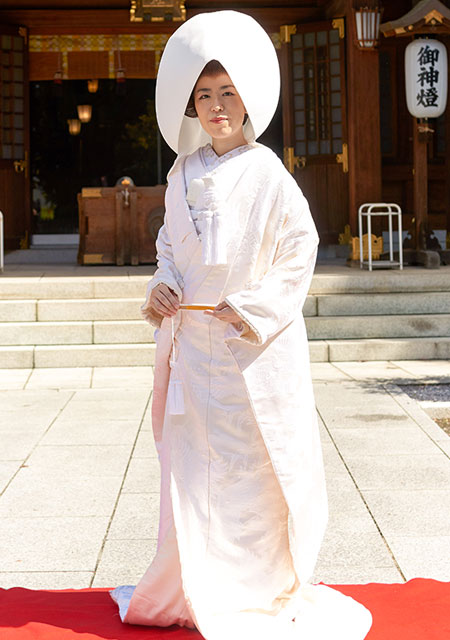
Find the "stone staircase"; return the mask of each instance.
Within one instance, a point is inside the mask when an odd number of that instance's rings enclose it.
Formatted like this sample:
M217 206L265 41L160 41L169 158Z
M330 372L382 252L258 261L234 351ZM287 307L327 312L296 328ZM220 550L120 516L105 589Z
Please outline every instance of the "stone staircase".
M9 277L5 274L0 279L0 368L152 365L154 360L153 328L141 319L139 308L144 298L147 275L116 276L42 277ZM318 265L304 309L310 343L311 360L315 362L376 360L450 359L450 268L433 271L417 270L368 272L339 267Z

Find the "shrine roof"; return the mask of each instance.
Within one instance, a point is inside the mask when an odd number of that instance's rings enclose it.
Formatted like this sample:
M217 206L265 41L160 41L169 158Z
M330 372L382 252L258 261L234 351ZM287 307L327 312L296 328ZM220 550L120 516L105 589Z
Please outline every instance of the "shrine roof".
M407 13L396 20L385 23L381 25L380 30L386 37L412 35L416 33L437 33L450 32L450 9L445 6L440 0L422 0Z

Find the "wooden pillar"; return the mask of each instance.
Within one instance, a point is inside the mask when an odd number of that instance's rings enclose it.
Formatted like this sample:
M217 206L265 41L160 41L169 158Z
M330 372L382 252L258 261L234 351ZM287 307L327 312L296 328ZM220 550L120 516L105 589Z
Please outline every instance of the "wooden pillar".
M357 214L359 206L366 202L378 202L382 200L380 124L379 69L379 56L377 50L361 51L356 44L356 28L353 13L349 5L346 13L347 63L347 111L348 133L349 175L349 219L352 235L357 235Z
M446 166L445 174L445 187L446 191L445 195L446 213L446 230L448 235L450 235L450 100L448 97L447 101L447 105L445 117L445 168ZM450 58L450 38L446 41L447 47L448 55ZM450 251L450 246L448 248Z
M134 266L139 265L139 239L138 216L138 193L134 190L129 193L129 226L130 248L130 264Z
M292 57L289 43L285 41L281 45L280 57L281 79L282 120L283 122L283 142L284 148L289 147L293 147L295 142L294 125L294 107L293 82Z
M125 235L124 214L123 207L123 194L119 187L115 194L115 262L117 266L123 266L125 263L125 244L126 240Z
M416 250L426 250L426 237L425 232L428 214L428 159L427 154L428 148L427 137L427 133L420 131L420 125L418 120L414 117L413 126L413 148L414 160L413 177L415 229L415 246Z

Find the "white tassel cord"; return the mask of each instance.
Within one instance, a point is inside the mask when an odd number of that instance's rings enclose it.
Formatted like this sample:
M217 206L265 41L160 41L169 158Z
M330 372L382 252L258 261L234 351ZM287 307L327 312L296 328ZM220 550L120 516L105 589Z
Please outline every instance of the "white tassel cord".
M225 222L225 217L221 212L207 210L203 212L204 228L204 232L202 235L202 263L209 266L227 264L227 254Z
M181 380L179 379L177 370L178 364L176 360L174 326L174 319L172 315L171 321L172 345L171 357L169 362L171 370L170 380L169 382L167 399L169 412L170 415L183 415L185 412L183 385Z
M209 266L227 264L227 236L223 203L219 203L216 195L214 191L214 184L212 178L203 178L205 188L197 203L204 207L200 214L203 223L202 242L202 264Z

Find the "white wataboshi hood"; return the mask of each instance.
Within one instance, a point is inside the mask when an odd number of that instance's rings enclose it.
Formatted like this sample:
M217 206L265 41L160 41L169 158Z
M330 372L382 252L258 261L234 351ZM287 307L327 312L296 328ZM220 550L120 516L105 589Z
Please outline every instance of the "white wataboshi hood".
M243 101L249 117L244 127L244 135L248 142L252 142L264 132L273 117L279 100L280 84L279 65L275 49L270 38L260 25L248 15L233 10L199 14L185 22L168 40L161 59L156 84L156 111L159 128L168 145L178 154L189 154L212 140L200 126L199 118L191 118L184 115L187 104L198 77L206 64L212 60L218 60L226 70Z

